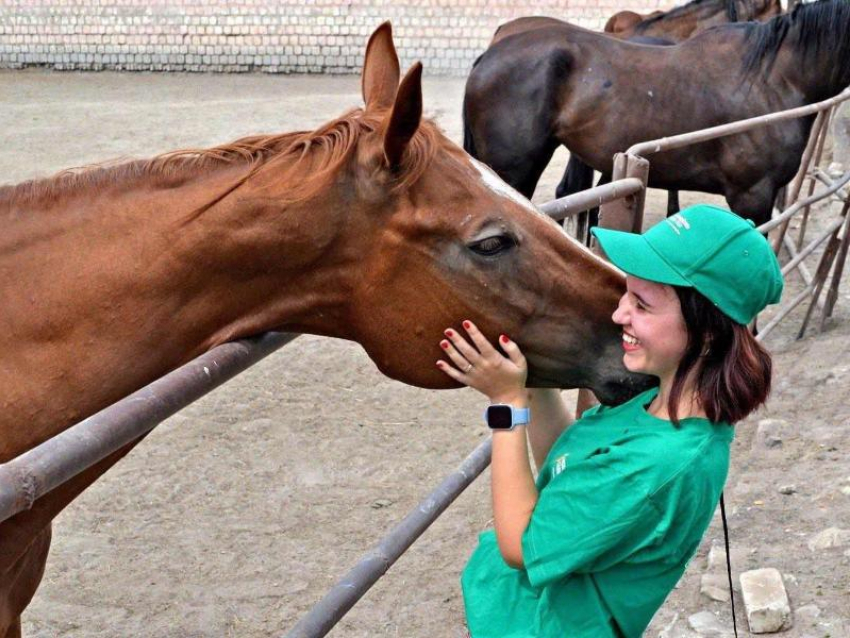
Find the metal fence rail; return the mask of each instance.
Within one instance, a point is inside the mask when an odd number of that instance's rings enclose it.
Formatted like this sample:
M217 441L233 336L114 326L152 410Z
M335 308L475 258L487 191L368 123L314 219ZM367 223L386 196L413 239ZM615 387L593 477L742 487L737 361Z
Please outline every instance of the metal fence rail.
M642 192L646 188L640 179L632 177L628 177L569 195L543 204L539 206L540 210L556 220L561 220L571 216L588 210L595 207Z
M831 316L850 243L850 229L845 222L848 206L844 207L837 220L828 225L828 231L803 249L810 206L831 196L847 202L850 171L834 181L817 167L821 159L832 111L838 104L850 100L850 87L837 95L817 103L696 131L635 144L615 157L612 180L638 176L646 186L648 182L649 162L646 157L656 153L672 150L796 118L817 115L796 176L788 185L789 196L784 210L775 212L774 218L758 228L763 233L774 232L773 240L774 251L786 248L790 260L783 273L796 269L803 280L804 288L790 303L782 306L759 334L763 338L777 326L796 307L807 299L812 302L797 336L802 337L815 306L821 310L820 329L824 327L827 319ZM600 221L609 216L618 220L620 226L627 229L629 219L633 220L633 228L638 229L643 215L642 202L619 200L603 205L600 210ZM814 274L810 272L804 261L826 238L830 238ZM801 218L800 229L795 242L786 235L791 219L799 214ZM831 281L826 299L821 299L821 293L830 277ZM827 188L815 192L816 182L822 182ZM801 197L806 178L810 180L808 191Z
M816 103L796 108L738 121L692 132L639 143L628 148L625 154L643 157L663 151L677 149L697 143L731 135L774 123L816 114L832 107L850 98L850 87L832 98Z
M456 471L448 476L415 508L349 571L296 625L285 638L318 638L327 634L371 587L443 512L488 466L491 458L492 440L488 438L476 447Z
M295 333L268 333L258 337L224 344L213 349L121 400L75 425L36 447L0 466L0 522L18 513L31 508L37 499L149 431L165 419L235 376L297 337Z

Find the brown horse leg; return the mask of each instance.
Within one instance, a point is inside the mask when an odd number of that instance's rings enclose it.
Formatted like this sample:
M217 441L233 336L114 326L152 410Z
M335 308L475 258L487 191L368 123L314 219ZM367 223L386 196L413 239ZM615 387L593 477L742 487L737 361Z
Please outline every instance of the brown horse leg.
M575 156L571 154L568 163L561 180L556 189L556 198L561 198L593 187L594 169ZM588 240L588 212L583 212L574 217L576 238L586 244ZM563 226L567 219L558 222Z
M599 207L597 206L589 210L589 229L599 225ZM611 174L602 173L596 185L600 186L611 182ZM588 229L587 242L589 246L590 235Z
M776 199L778 189L773 185L772 181L763 180L745 192L726 193L726 198L731 210L741 216L752 220L758 227L771 219L773 206Z
M6 619L4 625L6 629L3 638L14 636L20 637L22 632L20 612L28 606L43 576L45 565L49 551L51 538L51 527L49 526L38 534L15 565L9 570L2 574L3 583L0 587L0 604L12 613L17 614L13 619Z
M561 198L574 193L591 188L593 184L594 169L580 160L580 159L571 154L567 166L561 180L556 189L556 198Z
M67 505L141 441L143 437L114 453L36 501L32 509L20 513L0 524L0 609L17 616L2 638L20 635L20 615L30 603L42 578L49 548L51 535L51 522ZM0 615L0 624L4 619Z
M668 194L667 217L672 216L680 211L679 195L679 191L675 190L667 190Z

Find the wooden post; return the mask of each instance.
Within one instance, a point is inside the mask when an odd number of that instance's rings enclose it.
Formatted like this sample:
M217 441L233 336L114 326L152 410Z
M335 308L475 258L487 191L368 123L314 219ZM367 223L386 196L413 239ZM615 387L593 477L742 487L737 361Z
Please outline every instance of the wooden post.
M822 128L824 120L824 111L819 112L813 125L801 162L798 172L791 184L786 203L792 205L797 201L806 174L808 170L818 137ZM790 222L790 217L778 228L773 244L773 250L778 255L783 244L783 240Z
M830 119L832 111L835 107L825 111L824 121L818 138L814 157L813 166L815 169L820 166L821 161L826 138L828 134ZM807 205L803 211L797 242L797 251L801 249L803 244L811 205ZM813 194L816 183L816 178L810 174L807 198Z
M845 200L841 215L845 218L842 231L843 235L835 265L830 286L822 312L819 330L822 331L825 327L826 321L831 315L838 296L838 290L841 280L850 242L850 198Z
M635 195L630 196L604 204L600 206L599 223L600 227L631 232L639 232L642 226L646 184L648 180L649 162L641 157L619 153L615 156L612 180L634 177L640 179L644 185L644 189Z

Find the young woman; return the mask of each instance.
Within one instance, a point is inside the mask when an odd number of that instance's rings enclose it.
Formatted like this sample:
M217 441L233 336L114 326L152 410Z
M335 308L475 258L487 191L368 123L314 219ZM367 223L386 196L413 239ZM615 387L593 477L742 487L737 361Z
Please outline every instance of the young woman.
M703 205L688 208L639 235L594 228L594 234L610 260L627 274L627 289L611 319L622 327L625 368L658 377L660 385L619 406L595 406L573 424L557 390L525 389L526 363L517 345L504 334L499 337L500 352L468 321L462 322L466 336L450 328L441 344L448 356L436 364L449 376L489 396L488 421L493 430L492 491L495 530L485 531L462 576L468 628L473 638L638 638L684 572L713 516L726 479L734 424L764 403L770 390L771 359L745 327L766 305L779 301L783 285L780 269L768 242L745 220L724 209ZM529 461L527 443L539 470L535 483Z

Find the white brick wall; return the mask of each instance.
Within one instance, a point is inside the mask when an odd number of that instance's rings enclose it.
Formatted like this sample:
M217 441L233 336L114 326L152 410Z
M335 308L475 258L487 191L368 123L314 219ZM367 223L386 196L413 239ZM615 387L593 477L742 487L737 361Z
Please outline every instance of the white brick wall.
M484 50L498 25L512 18L527 15L552 15L589 28L600 29L609 16L625 6L621 0L426 0L407 2L348 0L339 3L321 0L240 0L3 0L0 4L0 68L19 68L36 65L68 70L126 70L303 73L359 73L366 40L377 25L390 18L403 68L420 59L428 74L466 75L473 61ZM635 0L627 8L645 13L672 4L661 0Z

